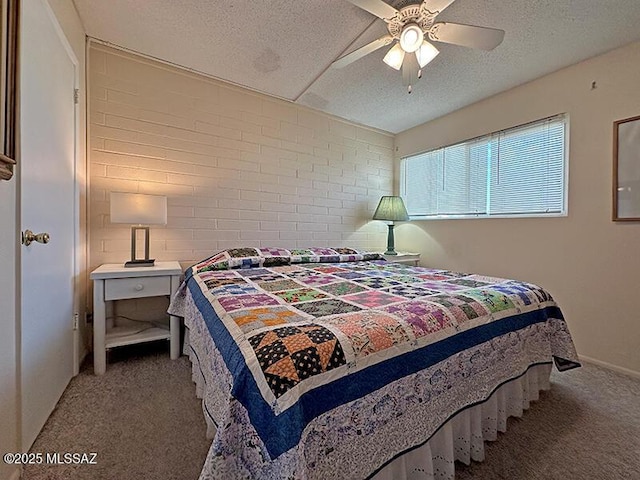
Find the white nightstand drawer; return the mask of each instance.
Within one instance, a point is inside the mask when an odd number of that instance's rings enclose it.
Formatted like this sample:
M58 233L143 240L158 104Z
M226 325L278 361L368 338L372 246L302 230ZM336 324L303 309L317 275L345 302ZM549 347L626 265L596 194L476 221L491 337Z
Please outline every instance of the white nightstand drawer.
M105 280L105 301L121 299L137 298L164 295L169 295L171 292L171 280L169 276L160 276L156 277L147 277L129 278L109 279Z

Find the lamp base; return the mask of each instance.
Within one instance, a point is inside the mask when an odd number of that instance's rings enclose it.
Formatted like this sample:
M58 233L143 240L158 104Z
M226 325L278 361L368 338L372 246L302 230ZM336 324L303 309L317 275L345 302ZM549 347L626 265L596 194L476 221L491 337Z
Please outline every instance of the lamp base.
M394 248L394 223L389 223L388 228L387 251L383 254L388 255L397 255L397 253Z
M131 260L127 262L123 265L127 268L138 267L150 267L154 266L155 259L149 259L149 226L131 226ZM144 258L136 259L137 245L137 231L142 231L144 235Z
M155 260L156 259L135 259L137 260L132 260L125 262L124 267L128 268L139 267L150 267L154 266Z

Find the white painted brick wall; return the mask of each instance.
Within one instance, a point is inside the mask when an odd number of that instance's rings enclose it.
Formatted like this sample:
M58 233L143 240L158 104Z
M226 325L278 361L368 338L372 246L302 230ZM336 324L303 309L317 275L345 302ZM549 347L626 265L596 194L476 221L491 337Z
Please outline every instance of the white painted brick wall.
M386 243L386 225L370 220L380 196L392 193L393 137L302 107L93 43L89 49L89 124L90 198L89 206L90 268L109 262L121 262L129 258L129 226L111 224L109 220L109 191L159 194L168 196L168 225L151 227L151 255L159 260L177 260L186 266L225 248L244 246L350 246L373 250L383 249Z

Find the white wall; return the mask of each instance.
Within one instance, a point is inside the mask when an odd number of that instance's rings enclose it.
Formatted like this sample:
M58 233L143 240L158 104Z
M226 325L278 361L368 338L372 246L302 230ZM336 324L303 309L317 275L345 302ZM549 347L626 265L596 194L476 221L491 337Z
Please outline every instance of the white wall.
M168 225L151 228L151 256L159 260L179 260L185 266L211 255L221 249L242 246L351 246L369 249L384 248L386 225L370 220L380 197L392 191L393 136L366 128L283 101L92 42L89 50L90 114L90 264L92 268L106 262L122 262L130 256L129 225L111 224L109 217L109 192L114 191L160 194L168 196Z
M569 67L402 133L396 136L397 158L470 138L566 111L570 119L569 216L562 218L416 221L397 227L396 242L401 249L422 252L424 265L510 277L538 283L550 290L563 310L575 340L579 354L636 373L640 372L640 312L638 305L640 257L637 253L640 237L640 223L612 223L612 125L614 121L640 114L640 96L637 89L640 76L640 42Z
M19 164L16 176L9 182L0 182L0 259L0 328L2 332L0 336L0 453L20 451L19 419L20 414L19 405L18 366L20 335L19 315L17 311L18 293L16 267L20 246L18 240L21 228L17 211L17 184L19 173ZM71 0L49 0L49 3L80 62L79 69L84 72L85 46L85 34L78 15ZM84 171L84 143L86 118L84 104L85 79L83 74L80 80L80 102L79 135L81 140L79 169ZM16 478L18 469L0 461L0 478ZM76 301L79 310L83 310L85 305L84 294L81 290ZM81 181L84 182L84 176L80 175Z

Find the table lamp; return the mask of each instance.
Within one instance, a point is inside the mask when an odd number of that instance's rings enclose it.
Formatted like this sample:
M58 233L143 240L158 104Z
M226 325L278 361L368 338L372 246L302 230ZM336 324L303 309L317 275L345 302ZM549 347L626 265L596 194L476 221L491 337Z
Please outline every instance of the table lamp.
M397 255L397 253L394 249L394 221L405 221L410 220L402 198L398 196L382 196L373 217L374 220L391 221L388 225L388 232L387 251L383 254L388 255Z
M149 224L167 224L167 198L163 196L129 193L110 192L110 223L122 223L131 224L131 260L125 263L124 267L140 267L153 266L155 260L149 258ZM137 231L142 231L144 235L144 258L137 258Z

